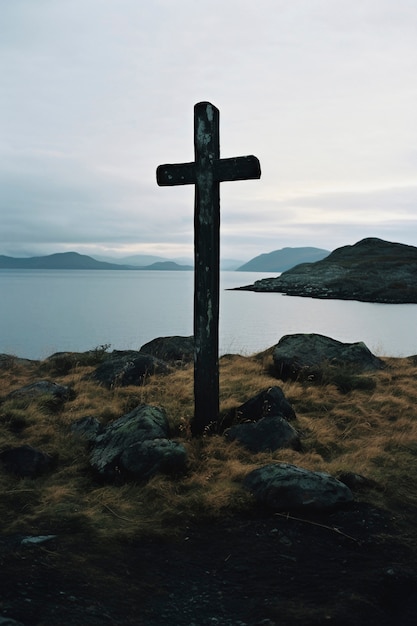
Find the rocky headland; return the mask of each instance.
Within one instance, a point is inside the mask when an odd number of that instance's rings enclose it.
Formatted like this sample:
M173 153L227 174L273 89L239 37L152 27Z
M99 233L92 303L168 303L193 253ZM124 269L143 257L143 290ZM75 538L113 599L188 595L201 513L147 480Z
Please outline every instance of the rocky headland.
M358 301L384 303L417 303L417 247L389 242L376 238L366 238L353 245L344 246L335 250L326 258L313 263L303 263L284 272L278 277L261 279L250 285L240 287L237 289L261 292L280 292L288 295L327 299L358 300Z

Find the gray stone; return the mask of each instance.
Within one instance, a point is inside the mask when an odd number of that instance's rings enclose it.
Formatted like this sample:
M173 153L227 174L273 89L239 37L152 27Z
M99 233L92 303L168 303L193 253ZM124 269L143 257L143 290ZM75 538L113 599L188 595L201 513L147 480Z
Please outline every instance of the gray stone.
M141 480L147 480L158 473L163 473L173 475L183 473L186 467L187 457L186 451L183 445L177 442L167 439L159 438L133 444L122 452L119 462L121 471L128 477Z
M24 445L16 447L11 447L4 450L0 453L0 460L3 464L5 470L20 477L35 478L51 470L55 464L55 459L47 454L28 445Z
M24 537L21 541L21 546L26 546L39 545L49 541L56 538L58 536L56 535L39 535L37 536L28 536Z
M17 357L13 355L8 354L0 353L0 370L3 369L7 370L19 365L29 365L38 364L40 361L31 360Z
M23 622L18 621L6 616L0 616L0 626L24 626Z
M377 483L371 479L369 479L363 475L352 472L343 472L338 475L338 479L346 485L353 491L357 491L364 490L377 487Z
M54 398L56 401L61 402L75 398L75 392L70 387L62 385L46 380L42 380L24 386L11 392L6 396L5 400L14 399L27 399L29 400L48 395Z
M265 417L274 416L279 416L284 418L289 421L296 419L295 413L292 407L286 398L281 388L277 386L273 386L261 392L240 406L235 411L235 419L240 422L251 421L257 421Z
M94 349L83 352L57 352L49 356L42 362L41 367L42 371L50 372L54 375L62 376L67 374L76 367L97 366L105 360L110 355L107 351L109 345L102 345Z
M169 369L168 365L162 361L150 355L131 351L124 353L114 351L112 355L101 364L89 377L108 388L111 388L130 385L139 385L143 384L147 377L153 374L164 373L168 373Z
M272 416L263 418L256 422L248 422L235 425L225 432L225 435L229 441L237 441L253 453L268 451L273 451L284 448L291 448L295 450L301 450L300 440L297 431L283 418L279 416Z
M71 426L71 431L75 434L81 435L82 436L89 441L95 441L97 437L102 431L103 427L99 421L95 418L90 416L86 416L75 421Z
M258 502L277 512L281 512L304 509L316 511L333 509L352 502L353 497L349 488L340 481L326 473L307 470L297 466L285 463L265 465L249 473L244 481L244 486L251 491Z
M351 343L344 343L322 335L314 334L296 334L283 336L273 350L273 359L276 373L280 379L296 379L302 374L307 377L310 370L313 371L327 364L335 366L349 366L357 372L366 372L381 369L385 366L380 359L373 355L363 342Z
M140 347L140 352L147 354L174 365L192 362L194 358L194 336L169 336L156 338Z
M124 468L121 464L122 454L132 446L145 441L157 439L168 439L170 434L168 421L164 409L154 406L141 404L132 411L105 427L102 432L95 438L91 452L90 459L91 466L102 478L113 479L124 474Z

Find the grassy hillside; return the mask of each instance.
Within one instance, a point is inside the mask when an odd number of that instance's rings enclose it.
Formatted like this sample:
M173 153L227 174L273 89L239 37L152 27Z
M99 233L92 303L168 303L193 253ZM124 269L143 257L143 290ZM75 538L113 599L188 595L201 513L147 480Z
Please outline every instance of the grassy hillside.
M29 444L57 457L56 471L36 479L21 479L8 475L0 467L0 479L2 534L17 533L41 534L83 531L101 539L136 538L141 536L174 534L190 520L219 517L255 506L250 496L240 488L240 480L253 468L274 461L284 461L335 475L348 471L359 473L376 482L360 498L383 508L415 512L417 504L417 491L411 477L417 474L417 358L385 359L387 367L383 371L359 377L343 372L329 372L319 385L310 381L281 383L270 370L272 361L269 351L253 357L229 356L221 358L221 412L225 414L257 393L273 385L280 385L298 415L295 426L302 435L303 452L288 450L252 455L237 444L226 443L221 434L197 440L190 439L189 422L193 412L192 365L168 375L152 377L144 386L107 390L83 378L94 366L76 364L65 376L48 364L21 364L16 359L1 368L1 397L27 383L46 378L73 387L76 398L58 407L45 398L32 401L17 399L0 402L0 450L10 445ZM79 417L94 416L105 424L132 409L140 402L160 405L165 408L176 436L184 441L189 457L189 473L185 476L174 480L161 476L155 477L147 485L127 484L116 486L97 483L89 470L87 444L70 433L70 425Z

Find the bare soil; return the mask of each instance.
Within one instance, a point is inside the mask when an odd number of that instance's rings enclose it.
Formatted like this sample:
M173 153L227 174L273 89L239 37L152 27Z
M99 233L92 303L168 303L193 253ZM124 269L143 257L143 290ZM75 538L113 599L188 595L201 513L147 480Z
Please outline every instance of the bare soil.
M417 532L414 528L415 511L389 512L377 509L363 502L357 502L348 509L315 517L276 515L264 511L186 526L173 539L142 539L126 543L103 544L82 532L58 534L54 539L40 545L21 546L21 537L4 537L0 539L0 616L12 618L26 626L102 626L106 624L124 626L200 626L204 625L265 626L315 626L323 624L342 626L414 626L417 622Z

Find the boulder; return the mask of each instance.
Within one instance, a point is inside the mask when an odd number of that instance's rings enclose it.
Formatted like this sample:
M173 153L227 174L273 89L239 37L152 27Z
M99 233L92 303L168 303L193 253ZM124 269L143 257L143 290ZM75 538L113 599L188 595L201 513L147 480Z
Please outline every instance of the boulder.
M240 406L235 411L235 418L238 422L257 421L265 417L272 416L280 416L289 421L297 419L295 413L292 407L286 398L281 388L277 386L273 386L261 392Z
M75 392L70 387L45 380L41 380L24 386L11 392L6 396L5 400L16 399L26 399L30 400L38 398L42 396L50 396L58 403L62 403L75 397Z
M0 614L0 626L24 626L23 622L17 621L7 616L1 616Z
M40 545L46 542L48 542L56 538L58 536L56 535L40 535L32 536L34 535L30 536L26 536L21 539L20 545L25 547L26 546L33 546Z
M98 475L106 479L127 478L134 478L140 480L145 480L156 471L162 471L177 470L181 463L181 458L185 460L185 449L181 450L179 445L168 441L170 432L167 418L163 409L155 406L141 404L132 411L105 427L93 442L90 458L91 465ZM150 442L158 440L151 446ZM147 442L146 446L139 445ZM159 454L159 461L155 460ZM139 456L135 461L135 455Z
M365 490L371 488L378 488L378 483L360 474L352 472L343 472L338 475L338 479L346 485L353 491L358 491Z
M83 352L57 352L47 357L41 364L41 369L44 371L53 373L55 375L66 375L72 370L77 367L96 366L103 362L107 358L109 354L107 351L109 345L105 345Z
M0 370L3 369L7 370L12 368L17 365L28 365L37 364L40 362L36 361L17 357L13 355L2 353L0 353Z
M194 336L169 336L156 338L140 347L140 352L150 355L174 365L192 362L194 359Z
M251 491L257 501L276 512L285 512L295 510L304 510L319 511L333 509L349 503L353 501L353 497L349 488L340 481L326 473L307 470L297 466L285 463L275 463L261 467L249 473L244 480L244 487Z
M284 335L273 350L273 359L276 373L281 380L296 379L301 375L308 377L309 373L316 373L317 369L327 364L335 366L349 366L357 372L367 372L382 369L385 365L380 359L373 355L363 342L351 343L344 343L319 334L301 334Z
M0 453L0 459L6 471L20 477L35 478L51 470L55 465L55 459L47 454L28 445L23 445L16 447L11 447L4 450Z
M269 451L273 451L284 448L291 448L298 451L301 451L301 444L297 431L283 418L279 416L271 416L263 418L256 422L250 422L237 424L226 431L225 436L230 441L237 441L251 452L255 453Z
M168 439L160 438L143 441L131 445L122 452L119 462L123 472L126 476L134 479L147 480L158 473L162 473L172 475L177 475L183 473L186 467L187 457L186 451L183 445L177 442Z
M99 421L93 417L88 416L81 418L72 423L71 427L71 431L76 434L80 435L89 441L95 441L97 437L102 431L103 427Z
M168 365L162 361L148 354L142 354L136 351L120 352L114 351L111 356L102 363L89 377L108 388L131 385L141 385L145 381L147 377L153 374L163 373L167 373L169 369Z

